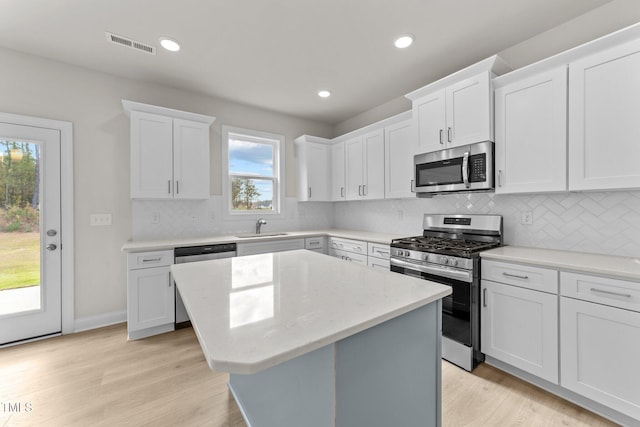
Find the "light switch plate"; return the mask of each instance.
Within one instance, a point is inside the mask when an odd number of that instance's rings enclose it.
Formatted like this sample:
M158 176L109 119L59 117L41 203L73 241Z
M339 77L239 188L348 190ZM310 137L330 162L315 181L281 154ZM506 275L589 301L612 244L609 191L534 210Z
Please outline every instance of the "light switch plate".
M531 211L526 211L528 212L522 212L521 220L521 224L526 225L532 225L533 223L533 215Z
M111 226L112 224L112 214L108 213L104 213L100 214L91 214L90 217L90 226Z

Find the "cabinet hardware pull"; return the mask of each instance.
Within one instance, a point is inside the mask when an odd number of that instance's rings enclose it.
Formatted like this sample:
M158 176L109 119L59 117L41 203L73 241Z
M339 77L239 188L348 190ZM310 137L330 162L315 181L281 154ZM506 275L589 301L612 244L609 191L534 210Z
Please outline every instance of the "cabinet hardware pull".
M450 127L448 127L447 132L447 136L448 142L452 142L452 128Z
M311 187L309 187L308 190L308 198L311 198Z
M356 249L360 252L362 252L362 248L361 247L357 247L354 249Z
M415 193L415 181L413 180L411 180L411 192Z
M498 170L498 186L501 187L502 187L502 170Z
M180 181L176 180L176 194L179 194L179 182Z
M443 129L440 129L439 132L439 140L440 144L444 144L443 137Z
M367 194L366 187L368 186L364 185L363 186L363 196L366 196Z
M486 298L486 294L487 288L484 288L483 291L483 307L487 307Z
M171 191L171 180L168 180L168 192L170 195Z
M358 188L359 188L358 193L359 196L362 196L362 185L359 185Z
M145 262L157 262L161 261L162 258L160 257L156 258L154 258L144 259L142 260L143 264Z
M341 187L341 190L340 197L344 197L344 187Z
M389 252L388 251L376 250L374 251L382 255L389 254Z
M521 279L526 280L530 278L527 276L523 276L511 274L509 273L503 272L502 274L507 277L509 277Z
M609 295L618 296L626 298L631 298L632 296L631 294L627 294L615 292L604 290L599 289L595 288L590 288L591 292L593 292L605 294Z

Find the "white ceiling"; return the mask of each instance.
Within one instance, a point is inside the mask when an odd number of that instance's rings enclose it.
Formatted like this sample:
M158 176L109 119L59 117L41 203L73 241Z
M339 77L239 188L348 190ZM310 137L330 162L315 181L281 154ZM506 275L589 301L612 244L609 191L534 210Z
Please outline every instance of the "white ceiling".
M0 45L9 48L121 76L144 80L224 98L276 111L335 124L411 91L452 72L478 61L611 1L605 0L182 0L0 0ZM184 44L181 52L171 53L159 48L156 57L107 42L105 30L159 47L158 37L171 36ZM416 35L414 46L399 51L393 45L394 38L404 32ZM328 87L334 94L328 99L318 98L317 90Z

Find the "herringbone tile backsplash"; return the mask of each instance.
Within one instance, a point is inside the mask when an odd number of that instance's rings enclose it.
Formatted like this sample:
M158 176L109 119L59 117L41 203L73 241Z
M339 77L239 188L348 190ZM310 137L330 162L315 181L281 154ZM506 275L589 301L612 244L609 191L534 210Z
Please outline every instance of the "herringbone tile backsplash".
M504 219L504 244L635 257L640 257L640 191L620 191L616 192L570 193L531 195L496 195L492 193L479 193L435 196L431 199L404 199L377 201L336 203L334 227L339 228L382 231L406 235L416 235L422 233L422 217L423 213L500 214ZM533 225L521 225L522 212L533 212Z
M442 195L429 199L399 199L370 201L299 203L293 198L286 198L286 215L279 219L269 219L264 231L279 231L336 228L383 232L410 236L422 233L422 217L424 213L499 214L504 218L504 244L635 257L640 257L640 191L570 193L531 195L499 195L484 193ZM133 201L133 236L134 240L175 238L252 232L256 220L223 221L221 196L213 196L207 201ZM522 212L533 212L533 225L521 225ZM159 223L151 224L153 213L160 213Z

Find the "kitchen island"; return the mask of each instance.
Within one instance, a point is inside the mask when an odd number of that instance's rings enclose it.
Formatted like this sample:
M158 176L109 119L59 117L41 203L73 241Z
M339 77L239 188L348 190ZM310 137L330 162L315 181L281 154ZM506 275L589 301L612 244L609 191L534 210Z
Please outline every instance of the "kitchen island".
M298 250L176 265L170 267L210 369L230 373L229 386L248 424L253 427L290 426L440 426L441 382L441 299L452 291L448 286L386 271L375 270L309 251Z

